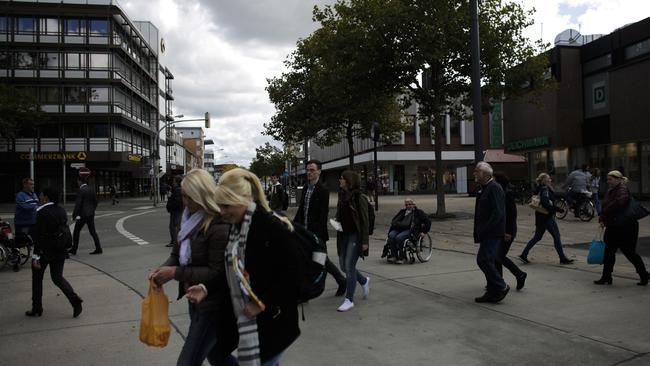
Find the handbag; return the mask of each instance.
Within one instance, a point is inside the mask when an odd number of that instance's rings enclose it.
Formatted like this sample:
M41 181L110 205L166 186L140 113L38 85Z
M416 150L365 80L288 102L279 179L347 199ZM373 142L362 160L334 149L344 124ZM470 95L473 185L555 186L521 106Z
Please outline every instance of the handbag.
M529 203L529 207L540 213L545 214L549 214L549 211L541 205L541 198L539 194L531 196L531 202Z
M592 240L589 250L587 258L587 264L603 264L604 260L604 256L605 244L602 239L602 229L600 232L599 238Z
M631 196L630 195L628 204L624 209L619 211L614 217L612 226L619 226L632 221L637 221L649 215L650 212Z
M168 316L168 309L169 301L163 290L162 285L158 290L154 289L153 280L150 280L150 284L147 296L144 299L141 306L142 316L140 324L140 332L139 337L140 341L150 346L159 347L165 347L168 342L171 330L170 323Z

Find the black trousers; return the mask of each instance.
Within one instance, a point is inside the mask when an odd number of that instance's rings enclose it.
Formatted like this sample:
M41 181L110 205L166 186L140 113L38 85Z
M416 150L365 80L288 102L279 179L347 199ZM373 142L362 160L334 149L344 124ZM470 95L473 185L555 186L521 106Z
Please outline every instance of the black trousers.
M39 260L41 269L34 269L32 266L32 309L37 310L42 309L43 276L49 264L50 269L50 275L53 282L64 294L70 303L73 305L77 303L81 300L68 282L63 276L63 273L65 258L49 261L43 257Z
M177 243L177 238L182 218L182 212L170 212L169 230L171 239L170 243L175 244Z
M503 239L499 247L497 252L497 256L496 267L498 272L502 275L503 271L502 267L505 267L516 277L522 276L523 272L514 262L507 257L507 255L514 240L514 238L508 241Z
M604 234L605 249L604 254L603 278L610 278L612 273L616 258L616 253L619 248L625 256L634 266L638 274L645 274L647 271L644 263L642 259L636 252L636 247L638 238L639 226L638 221L634 221L623 225L615 227L607 227Z
M102 250L99 238L96 232L94 220L94 215L90 216L82 217L75 222L75 226L73 232L73 246L71 250L75 254L77 252L79 244L79 238L80 232L84 225L88 225L88 230L94 241L95 249L98 250Z

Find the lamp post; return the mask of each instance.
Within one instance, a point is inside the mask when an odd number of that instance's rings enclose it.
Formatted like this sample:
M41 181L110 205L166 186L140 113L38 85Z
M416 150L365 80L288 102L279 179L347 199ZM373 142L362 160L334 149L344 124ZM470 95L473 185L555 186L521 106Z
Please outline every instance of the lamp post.
M378 176L377 172L378 168L377 155L377 144L380 138L380 130L379 123L374 122L372 128L372 135L374 144L373 153L373 178L375 187L374 191L375 211L378 211L378 188L377 190L378 184Z
M478 0L469 0L470 22L471 52L471 72L472 94L472 106L474 125L474 130L475 164L483 160L482 137L481 93L480 76L480 51L478 13Z

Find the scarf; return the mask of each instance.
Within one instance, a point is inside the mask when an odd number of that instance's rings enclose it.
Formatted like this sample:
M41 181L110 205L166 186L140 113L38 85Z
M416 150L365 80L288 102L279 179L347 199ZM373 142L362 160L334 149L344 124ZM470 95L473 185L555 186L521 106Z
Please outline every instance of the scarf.
M226 274L233 306L234 314L237 319L239 337L238 354L239 366L257 366L261 365L259 341L256 318L249 319L243 312L244 306L250 302L254 302L264 311L264 305L253 292L249 280L249 276L245 268L245 259L244 255L248 233L253 214L256 208L255 202L251 202L247 209L243 220L239 229L234 225L231 226L229 237L229 242L225 254Z
M178 241L180 242L179 261L181 266L187 266L191 261L191 238L196 231L203 220L205 215L204 211L199 210L190 215L189 210L185 208L182 215L181 225L178 236Z

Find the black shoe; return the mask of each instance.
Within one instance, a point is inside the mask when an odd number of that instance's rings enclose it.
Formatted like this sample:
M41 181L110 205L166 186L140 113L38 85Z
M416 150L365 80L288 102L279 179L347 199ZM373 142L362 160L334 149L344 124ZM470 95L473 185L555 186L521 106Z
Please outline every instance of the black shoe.
M33 309L25 312L25 315L31 317L38 317L42 316L43 309L42 308L40 309Z
M522 274L516 277L517 284L516 286L516 290L519 291L524 288L525 282L527 277L527 273L526 272L522 272Z
M575 261L573 259L565 258L560 260L560 264L571 264Z
M339 282L338 288L335 294L336 297L339 297L344 295L346 291L346 284L345 282L341 282L340 284Z
M68 254L72 256L75 256L77 254L76 250L71 250L67 252L69 253Z
M172 242L169 243L164 246L167 247L173 247L174 245L174 243L170 243Z
M506 285L506 288L499 293L496 298L496 302L500 302L501 301L505 298L508 293L510 289L509 285Z
M488 292L486 292L483 296L475 298L475 302L480 303L496 303L500 301L499 299L498 301L498 296L490 293Z
M82 299L78 299L73 305L73 316L74 318L78 317L81 313L83 309L82 308L82 304L83 300Z
M594 281L593 280L594 284L601 285L606 285L604 284L611 285L612 283L612 278L610 277L601 277L601 279Z
M530 263L526 256L525 257L522 253L522 255L519 255L518 257L523 263L528 264Z
M102 254L103 252L103 250L101 249L97 249L93 251L88 254L94 255L97 254Z
M14 263L13 270L15 272L21 271L20 270L20 266L17 262L15 265Z
M638 286L647 286L650 278L650 273L649 273L646 271L645 273L640 275L640 282L637 283Z

